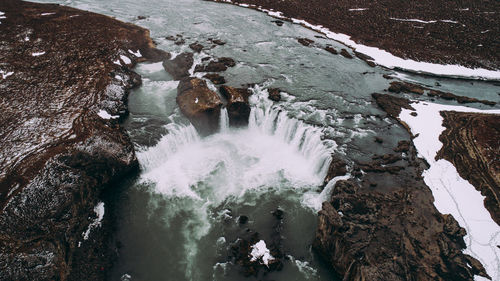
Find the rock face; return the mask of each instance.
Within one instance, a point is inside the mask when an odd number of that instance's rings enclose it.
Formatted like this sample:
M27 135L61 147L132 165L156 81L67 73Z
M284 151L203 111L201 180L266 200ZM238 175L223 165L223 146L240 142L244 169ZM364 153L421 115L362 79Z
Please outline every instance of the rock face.
M235 88L227 86L223 86L219 89L222 96L227 100L227 105L226 105L228 113L230 126L234 126L239 127L248 125L248 120L250 113L250 107L248 101L248 97L252 94L248 89L240 88Z
M219 121L221 108L223 104L218 95L207 87L206 83L203 79L189 77L180 81L177 90L177 96L176 100L182 112L192 123L201 135L208 135L216 132L219 128Z
M447 128L440 136L440 140L443 144L442 149L438 152L437 159L442 158L451 162L456 168L461 177L469 181L485 198L484 204L497 224L500 224L500 161L499 157L500 151L500 116L496 115L472 113L465 113L445 111L440 113L443 118L443 126Z
M0 77L0 205L0 280L81 280L82 275L89 280L103 280L111 262L104 260L107 244L100 231L109 226L104 225L105 217L101 227L92 231L87 241L82 236L96 216L93 209L97 205L101 191L112 183L138 167L132 144L118 121L127 115L126 101L129 89L140 84L140 77L129 69L138 61L150 60L159 61L168 56L165 52L156 50L147 30L103 16L88 12L56 5L37 4L13 0L0 1L0 10L6 14L0 25L0 53L1 69L12 74Z
M192 66L194 62L193 53L182 53L171 60L167 59L163 61L163 66L166 71L171 74L174 80L179 80L190 76L189 70Z
M343 280L395 280L474 280L473 274L487 275L478 260L461 253L465 245L463 238L466 230L462 229L451 215L440 215L432 205L432 201L426 195L426 186L413 186L389 193L363 192L360 187L350 181L339 181L336 185L330 202L324 202L319 215L319 224L313 246L332 266ZM422 209L422 203L428 207Z

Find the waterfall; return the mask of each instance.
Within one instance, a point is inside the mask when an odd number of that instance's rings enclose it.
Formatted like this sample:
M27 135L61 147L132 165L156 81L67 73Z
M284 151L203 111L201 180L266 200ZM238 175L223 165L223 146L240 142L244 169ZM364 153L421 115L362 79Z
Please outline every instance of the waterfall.
M220 119L219 121L220 133L226 133L229 129L229 119L227 109L226 107L225 107L221 109Z
M177 152L181 147L200 140L200 137L193 125L184 126L173 123L167 125L168 134L161 139L157 145L147 148L147 150L138 152L137 156L142 169L147 171L148 170L159 166L169 157Z

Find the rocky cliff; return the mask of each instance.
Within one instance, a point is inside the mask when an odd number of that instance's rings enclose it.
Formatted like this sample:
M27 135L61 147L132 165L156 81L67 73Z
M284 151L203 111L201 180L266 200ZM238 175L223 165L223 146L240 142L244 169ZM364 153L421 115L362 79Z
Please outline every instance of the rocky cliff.
M89 231L101 222L104 206L98 202L100 193L114 181L138 168L133 146L119 122L127 115L127 96L130 89L140 84L140 77L129 69L138 61L164 59L168 54L155 49L147 30L100 15L57 5L38 4L14 0L2 0L0 10L3 14L0 27L0 160L0 280L82 280L81 275L90 280L103 279L109 262L99 258L104 257L102 248L97 258L94 250L102 247Z

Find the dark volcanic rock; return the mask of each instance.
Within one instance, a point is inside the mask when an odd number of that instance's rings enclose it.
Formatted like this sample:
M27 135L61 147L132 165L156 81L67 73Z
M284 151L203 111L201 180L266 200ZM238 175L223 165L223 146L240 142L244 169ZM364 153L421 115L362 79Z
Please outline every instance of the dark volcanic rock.
M268 98L273 101L278 102L281 100L281 90L277 88L270 88L272 89L268 89L268 94L269 92Z
M445 92L437 90L430 90L427 95L433 97L439 97L446 100L455 100L459 103L481 103L483 104L492 106L496 105L496 102L485 100L481 100L464 96L460 96L447 92Z
M226 44L227 43L223 41L218 39L215 39L211 40L211 42L217 45L220 45L221 46Z
M313 246L316 251L328 261L343 280L399 281L410 280L474 280L474 274L486 275L484 269L477 260L461 252L465 245L463 238L465 232L451 216L439 214L425 194L429 192L425 186L411 186L391 193L361 192L355 183L348 181L339 181L336 185L330 202L324 202L319 215L319 224Z
M223 97L226 99L227 103L226 107L228 112L229 120L229 124L232 126L244 126L248 125L248 120L250 112L250 107L248 101L248 97L252 94L248 89L240 88L235 88L227 86L221 86L219 90Z
M485 197L484 204L487 209L496 223L500 224L500 160L499 156L500 148L500 115L485 114L442 111L440 116L443 116L443 125L447 129L438 137L443 144L442 149L438 152L437 159L445 159L451 162L456 168L461 177L469 181Z
M328 46L324 48L326 49L325 50L332 54L337 55L338 53L338 52L335 48Z
M345 49L341 49L340 55L341 55L349 59L351 59L354 57Z
M415 110L410 104L409 100L408 100L404 98L395 97L390 95L381 94L377 93L373 93L372 96L376 101L377 105L381 107L390 116L397 119L398 118L402 108L413 110Z
M222 106L222 102L217 94L208 88L205 81L201 79L189 77L180 81L177 90L177 96L176 100L182 112L192 123L201 135L208 135L216 132L219 128L219 124L220 110Z
M310 46L313 42L314 44L314 41L310 39L306 38L298 38L297 41L304 46Z
M181 53L172 60L168 60L168 59L163 61L163 67L175 80L179 80L186 77L189 77L189 70L192 66L194 62L193 53Z
M392 85L387 89L391 92L399 93L402 92L409 93L413 93L421 95L424 93L424 87L421 86L416 84L405 82L394 81L394 82L389 83Z
M156 50L147 30L105 16L57 5L38 4L13 0L2 0L0 9L6 16L0 25L0 58L2 69L14 73L0 81L0 227L0 280L83 280L104 280L110 265L107 237L102 236L106 215L102 227L91 230L89 240L83 240L82 234L95 218L94 209L102 191L115 181L138 168L136 156L129 138L118 122L128 114L126 102L129 89L140 84L140 77L129 69L138 61L159 60L168 57L167 53ZM41 13L54 13L49 17L40 17Z
M325 184L329 182L332 179L338 176L342 176L346 174L347 172L347 165L344 160L343 160L339 157L336 155L332 155L332 161L330 165L326 176L324 182Z
M237 63L231 58L226 57L222 57L217 60L213 61L211 61L206 65L197 65L195 68L195 72L221 72L227 70L228 67L234 67Z
M197 42L195 43L193 43L189 45L190 48L196 52L198 52L198 53L202 51L204 47L204 46L200 44Z
M274 20L270 22L274 22L277 26L281 26L285 23L283 21L279 20Z
M224 77L218 74L214 73L209 73L203 76L203 77L208 79L213 83L216 85L225 84L226 82Z

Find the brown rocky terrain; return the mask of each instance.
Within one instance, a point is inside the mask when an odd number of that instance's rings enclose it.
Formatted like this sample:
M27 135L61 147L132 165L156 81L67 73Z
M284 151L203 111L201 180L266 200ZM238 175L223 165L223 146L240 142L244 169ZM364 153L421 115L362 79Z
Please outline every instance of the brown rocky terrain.
M221 109L223 104L217 93L209 89L205 81L198 78L189 77L180 81L177 90L177 96L176 100L183 115L187 117L200 134L205 136L213 133L219 131L219 121Z
M106 215L101 228L91 231L88 241L83 239L83 234L95 218L94 207L98 203L101 192L116 180L138 168L136 156L129 138L118 122L128 113L126 103L129 89L141 83L140 77L129 69L137 62L147 60L161 61L169 55L155 48L148 30L104 16L58 5L38 4L14 0L2 0L0 10L6 14L0 25L0 69L9 75L0 76L0 207L0 280L103 280L110 263L106 248L106 239L98 231L106 232Z
M331 200L323 203L322 209L319 214L319 223L313 247L332 267L345 280L473 280L475 275L488 276L480 262L462 252L466 246L463 239L466 233L451 215L442 215L435 208L431 191L423 181L421 175L427 164L417 157L415 148L408 139L399 142L393 153L373 156L371 162L357 163L352 167L350 172L355 178L351 180L337 182L333 190ZM440 138L444 145L438 156L449 160L457 167L461 176L469 180L487 197L485 204L498 222L498 212L498 157L499 153L498 116L472 113L441 112L445 120L443 124L447 129ZM402 108L412 109L410 100L392 95L374 93L373 97L378 106L390 116L405 126L398 118ZM330 168L328 177L333 177L330 173L337 172L336 167L344 167L338 158ZM410 92L419 91L418 87L402 85ZM384 141L380 138L376 142L380 144Z
M238 0L233 3L239 3L252 4L264 8L282 12L284 17L302 19L315 25L322 25L334 32L346 34L352 37L354 41L370 46L381 48L399 57L428 62L447 64L459 64L471 67L480 67L490 69L500 69L500 43L498 36L500 29L500 3L495 0L476 0L464 2L447 0L437 1L432 0L414 1L378 0L374 1L364 0L353 1L345 0L338 1L320 0L303 1L299 0Z
M498 115L471 113L465 113L446 111L440 113L443 118L443 126L447 128L440 136L440 140L443 144L442 149L438 152L437 159L442 158L451 162L457 169L460 176L468 181L486 197L484 203L495 222L500 225L500 116Z

